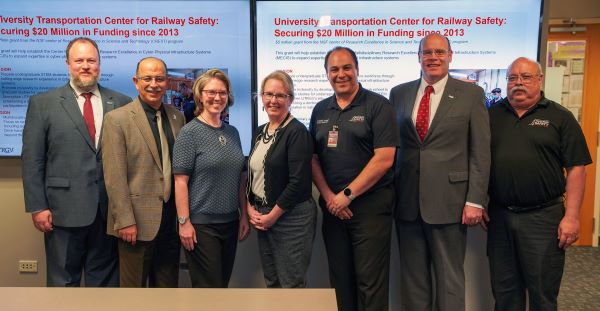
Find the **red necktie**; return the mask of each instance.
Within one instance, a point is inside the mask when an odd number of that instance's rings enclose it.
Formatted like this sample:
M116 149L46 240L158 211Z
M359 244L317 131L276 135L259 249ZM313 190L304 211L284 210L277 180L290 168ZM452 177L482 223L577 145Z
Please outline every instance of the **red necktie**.
M92 93L87 92L89 93L83 93L81 94L85 99L83 111L83 115L86 126L88 128L89 134L91 138L95 145L95 136L96 130L95 128L94 117L91 100Z
M429 124L430 104L430 95L433 91L433 87L430 85L428 85L425 90L425 93L422 98L420 102L415 123L417 132L422 142L427 134Z

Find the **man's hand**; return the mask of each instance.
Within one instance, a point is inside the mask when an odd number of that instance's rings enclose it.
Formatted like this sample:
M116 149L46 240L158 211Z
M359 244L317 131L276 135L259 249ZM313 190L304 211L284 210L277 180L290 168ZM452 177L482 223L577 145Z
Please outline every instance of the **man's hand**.
M483 218L481 222L480 221L480 226L481 226L483 230L487 232L488 228L488 224L490 220L489 216L486 210L483 210Z
M565 216L561 221L558 228L558 233L559 247L566 249L571 245L578 240L579 226L579 219L574 217L569 217Z
M340 219L345 220L351 219L353 216L353 214L349 207L346 207L339 210L338 211L338 212L334 215Z
M462 218L462 224L473 226L478 224L482 222L483 216L483 209L481 208L473 207L469 205L465 205L463 209Z
M333 201L335 197L335 195L333 192L329 191L329 192L321 194L326 205L327 210L332 214L333 214L332 209L334 204Z
M44 232L49 232L53 230L52 213L49 209L46 209L41 211L32 213L32 220L35 227L36 228L40 231L46 233Z
M329 205L328 207L331 213L337 217L343 220L350 219L353 215L351 211L348 207L352 201L342 192L340 192L334 196L331 202L331 208Z
M135 224L123 228L118 230L118 234L120 238L124 241L130 243L133 247L136 243L137 229L137 227Z

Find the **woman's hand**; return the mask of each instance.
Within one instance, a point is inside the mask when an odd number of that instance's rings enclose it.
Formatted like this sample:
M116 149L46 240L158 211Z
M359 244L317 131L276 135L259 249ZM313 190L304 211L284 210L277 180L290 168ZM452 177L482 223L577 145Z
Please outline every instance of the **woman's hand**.
M179 234L182 246L188 251L192 251L197 243L196 233L194 228L190 221L188 221L182 225L180 223L179 228Z

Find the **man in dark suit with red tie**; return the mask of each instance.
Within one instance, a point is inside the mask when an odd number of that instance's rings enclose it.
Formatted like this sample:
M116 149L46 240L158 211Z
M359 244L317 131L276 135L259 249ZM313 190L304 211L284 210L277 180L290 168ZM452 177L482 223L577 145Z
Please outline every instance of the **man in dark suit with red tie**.
M100 140L104 114L131 101L129 97L101 86L97 83L100 75L100 57L97 45L92 39L80 37L72 40L66 48L66 61L71 80L64 86L30 97L23 134L22 168L26 211L32 214L33 225L44 234L47 268L47 286L79 286L83 269L86 286L118 286L118 268L116 240L106 234L107 197L104 184Z
M395 87L391 90L390 101L396 109L401 144L396 154L395 181L396 197L395 216L400 253L401 285L401 303L404 310L465 310L465 282L463 265L466 248L466 225L476 225L482 221L490 167L490 135L488 115L486 110L483 91L480 87L454 79L448 75L452 54L449 39L438 34L431 34L421 40L418 55L421 66L421 78Z

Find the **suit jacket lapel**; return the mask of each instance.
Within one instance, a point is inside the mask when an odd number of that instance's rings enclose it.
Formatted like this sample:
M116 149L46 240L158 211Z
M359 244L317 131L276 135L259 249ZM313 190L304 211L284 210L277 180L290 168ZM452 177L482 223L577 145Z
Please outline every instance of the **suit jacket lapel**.
M141 103L138 98L135 98L132 107L130 111L130 115L136 126L137 126L150 150L153 158L156 164L162 172L162 166L157 147L156 142L144 110Z
M103 115L105 115L109 112L114 109L114 103L112 93L107 91L107 90L99 85L98 86L101 96L103 108ZM97 153L101 153L101 145L103 128L102 126L100 136L97 149Z
M455 98L457 95L455 82L453 78L449 77L445 87L437 110L427 134L426 139L435 129L444 118L444 117L453 105Z
M174 125L178 123L177 117L179 115L175 109L170 109L166 108L169 106L165 106L165 109L174 139L177 137L180 127Z
M104 88L99 85L99 90L101 94L103 107L104 114L108 113L109 112L114 109L114 103L112 93L113 92L109 92Z
M414 123L412 119L413 110L419 108L415 104L417 94L420 83L420 79L419 79L412 82L410 87L407 93L406 100L407 106L406 104L407 109L404 112L404 118L410 121L410 125L411 131L415 139L421 143L421 141L419 137Z
M62 88L61 100L61 104L63 108L66 112L69 117L73 122L85 141L91 149L95 151L96 149L88 130L85 124L82 113L78 106L75 96L74 92L68 84Z

